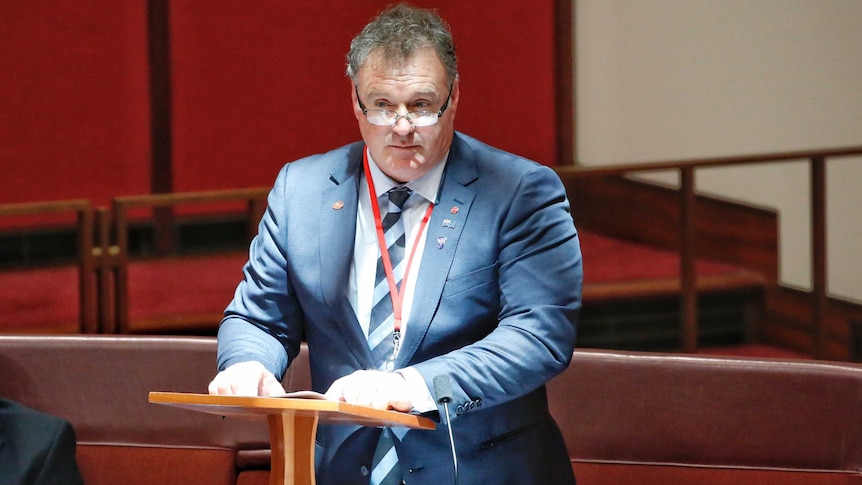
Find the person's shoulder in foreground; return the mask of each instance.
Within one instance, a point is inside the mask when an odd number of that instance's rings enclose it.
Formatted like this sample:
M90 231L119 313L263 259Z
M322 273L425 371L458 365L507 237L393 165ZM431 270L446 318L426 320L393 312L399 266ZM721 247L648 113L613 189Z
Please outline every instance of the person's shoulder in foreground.
M0 485L79 485L83 483L75 457L76 449L76 440L75 433L70 423L65 419L35 410L10 400L0 399Z

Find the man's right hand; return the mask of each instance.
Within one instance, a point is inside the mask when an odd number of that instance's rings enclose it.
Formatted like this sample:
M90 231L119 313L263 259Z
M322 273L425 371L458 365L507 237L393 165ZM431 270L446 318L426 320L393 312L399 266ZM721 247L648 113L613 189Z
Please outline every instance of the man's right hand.
M286 394L279 381L261 363L253 361L234 364L217 374L208 387L209 394L218 395L263 396L273 396Z

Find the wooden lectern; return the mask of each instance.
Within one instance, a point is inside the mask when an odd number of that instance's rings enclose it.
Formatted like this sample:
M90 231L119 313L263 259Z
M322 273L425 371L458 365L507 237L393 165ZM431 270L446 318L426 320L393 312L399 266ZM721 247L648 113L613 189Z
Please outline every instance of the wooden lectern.
M271 464L270 485L314 485L314 449L318 421L378 427L402 427L418 429L435 429L435 422L420 416L388 410L382 410L330 400L311 398L222 396L203 394L164 392L149 392L149 402L168 405L217 415L244 418L266 418L268 423L271 449Z

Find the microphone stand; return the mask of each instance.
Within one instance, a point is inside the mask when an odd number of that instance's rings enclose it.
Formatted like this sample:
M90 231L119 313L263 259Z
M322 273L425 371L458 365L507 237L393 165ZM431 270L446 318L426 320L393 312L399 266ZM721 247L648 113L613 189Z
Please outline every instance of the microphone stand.
M438 403L443 405L445 418L448 431L451 450L453 459L454 475L454 484L458 485L458 471L457 456L455 446L453 433L449 411L448 404L452 400L451 389L448 376L444 375L440 375L434 378L434 388Z

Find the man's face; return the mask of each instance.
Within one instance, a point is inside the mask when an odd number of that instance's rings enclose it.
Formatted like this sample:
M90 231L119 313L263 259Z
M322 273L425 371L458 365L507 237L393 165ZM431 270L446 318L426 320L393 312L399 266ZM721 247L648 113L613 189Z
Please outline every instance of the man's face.
M380 53L372 52L357 74L357 84L352 92L354 112L357 119L362 137L369 149L371 156L383 172L398 182L407 182L419 178L442 160L451 145L454 132L454 122L459 96L458 79L454 81L447 109L434 125L422 127L413 127L408 119L402 117L392 126L380 126L369 123L357 101L361 101L367 109L386 109L402 115L412 111L431 111L436 113L446 102L450 87L445 68L432 48L424 48L407 61L391 65L382 61Z

